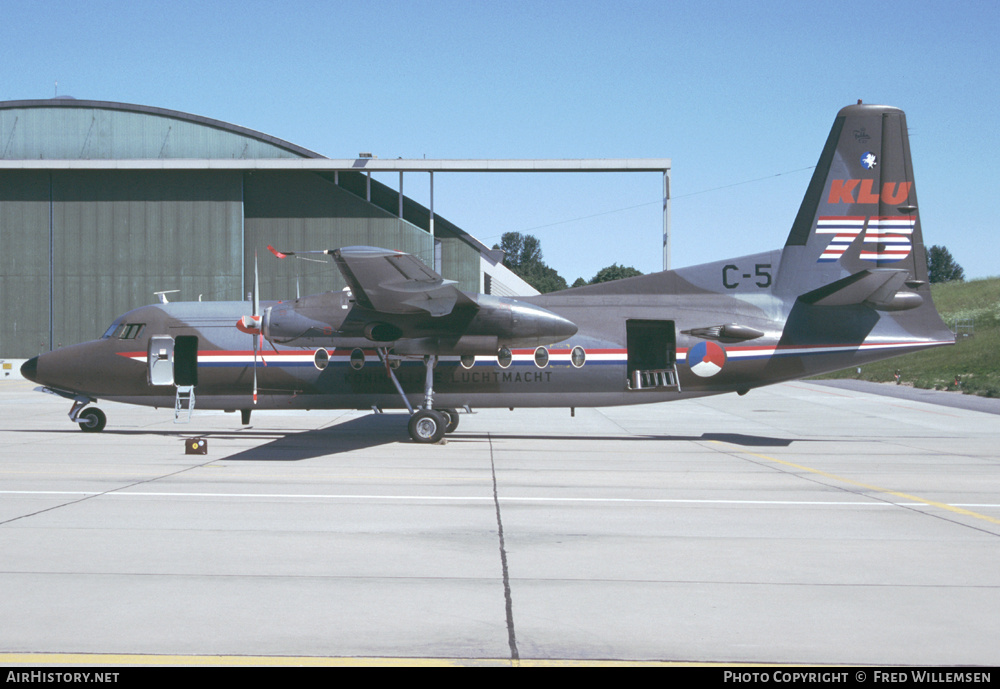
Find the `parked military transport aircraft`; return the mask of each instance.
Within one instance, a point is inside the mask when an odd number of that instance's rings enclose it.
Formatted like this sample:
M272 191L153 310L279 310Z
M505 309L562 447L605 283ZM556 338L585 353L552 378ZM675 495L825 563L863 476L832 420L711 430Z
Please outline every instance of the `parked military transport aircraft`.
M896 108L857 104L840 110L783 249L543 295L513 299L463 292L411 255L368 246L329 250L350 289L261 304L254 302L162 303L135 309L117 319L101 339L45 353L24 363L23 376L74 402L69 417L85 431L102 431L106 415L90 404L99 398L152 406L174 406L176 420L198 408L240 410L246 425L252 409L407 408L411 413L408 431L415 442L435 442L458 425L457 410L478 407L576 407L658 402L729 392L745 393L756 387L866 363L914 350L955 342L931 302L904 112Z

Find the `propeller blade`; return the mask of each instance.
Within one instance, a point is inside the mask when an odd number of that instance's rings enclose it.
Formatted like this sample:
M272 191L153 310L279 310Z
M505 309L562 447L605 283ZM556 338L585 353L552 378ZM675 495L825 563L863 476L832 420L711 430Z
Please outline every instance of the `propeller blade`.
M255 251L254 279L253 292L253 314L255 321L260 316L259 295L259 277L257 252Z
M253 365L253 402L256 406L258 397L257 372L258 344L258 339L254 336L253 341L254 362Z
M249 332L252 338L254 355L253 370L253 404L257 405L258 395L257 370L258 350L262 348L260 344L263 340L263 336L260 327L261 320L260 313L259 280L258 255L255 250L254 275L254 279L252 296L253 302L253 310L252 319L255 329L253 330L248 329L244 332Z
M286 251L284 252L276 250L272 245L268 245L268 250L275 256L280 259L292 257L315 262L326 263L326 261L312 258L306 258L300 254L319 254L332 255L332 250L320 250L296 252Z

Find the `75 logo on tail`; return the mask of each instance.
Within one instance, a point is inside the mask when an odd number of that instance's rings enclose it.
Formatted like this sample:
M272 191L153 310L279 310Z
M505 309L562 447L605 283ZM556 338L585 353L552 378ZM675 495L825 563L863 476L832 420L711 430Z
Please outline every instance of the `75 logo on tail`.
M859 235L864 234L864 245L859 256L863 260L886 262L895 262L907 258L912 250L911 237L917 218L909 216L821 216L817 218L816 235L832 235L817 262L826 263L838 261Z

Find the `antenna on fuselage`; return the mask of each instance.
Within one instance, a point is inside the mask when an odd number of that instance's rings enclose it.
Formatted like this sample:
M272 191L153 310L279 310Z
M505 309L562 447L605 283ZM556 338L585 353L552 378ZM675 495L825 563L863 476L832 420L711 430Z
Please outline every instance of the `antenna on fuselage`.
M157 296L161 304L165 304L170 303L165 295L172 293L176 293L180 291L178 288L174 290L166 290L162 291L154 292L154 295Z

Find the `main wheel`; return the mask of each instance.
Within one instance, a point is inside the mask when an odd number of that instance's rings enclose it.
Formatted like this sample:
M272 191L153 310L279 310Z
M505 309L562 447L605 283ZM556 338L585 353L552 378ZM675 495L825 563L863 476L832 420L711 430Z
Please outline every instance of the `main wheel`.
M445 416L438 411L421 409L411 415L408 426L409 433L414 442L421 443L434 443L439 441L443 438L448 422Z
M459 424L460 419L458 411L455 409L441 409L440 411L445 417L447 422L445 430L445 434L450 434L456 430Z
M80 428L83 432L95 433L101 431L105 428L107 419L103 411L96 407L93 407L82 410L77 418Z

